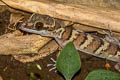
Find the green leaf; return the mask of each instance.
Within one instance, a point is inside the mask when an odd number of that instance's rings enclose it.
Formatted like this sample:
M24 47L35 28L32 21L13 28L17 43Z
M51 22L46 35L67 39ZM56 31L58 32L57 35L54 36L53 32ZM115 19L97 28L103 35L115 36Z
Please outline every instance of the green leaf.
M89 73L85 80L120 80L120 74L118 74L114 72L106 70L105 70L99 69L101 70L96 70Z
M35 74L32 72L30 72L30 78L35 78Z
M71 42L67 44L60 53L59 57L58 58L56 64L56 68L57 66L58 71L62 73L66 80L71 80L71 79L74 75L80 68L81 66L81 62L80 57L78 52L74 46L72 42Z

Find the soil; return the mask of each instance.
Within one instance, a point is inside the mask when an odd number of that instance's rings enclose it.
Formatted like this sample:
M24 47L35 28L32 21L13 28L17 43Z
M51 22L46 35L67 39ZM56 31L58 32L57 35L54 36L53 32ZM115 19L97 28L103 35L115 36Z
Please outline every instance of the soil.
M50 67L47 67L47 64L54 63L49 59L52 58L56 59L56 55L58 52L57 50L56 52L50 55L45 57L46 58L40 59L40 60L28 63L22 63L16 60L10 55L6 56L4 55L0 55L0 75L3 79L4 80L64 80L63 76L58 72L55 72L55 70L51 71L49 71ZM85 78L88 74L90 72L96 69L106 69L105 66L106 60L104 59L99 58L89 55L85 53L79 52L80 54L81 59L82 63L82 66L79 72L74 76L73 80L84 80ZM10 15L12 12L11 10L4 8L6 9L1 12L0 13L0 35L1 35L5 34L5 30L7 26L9 23L9 19ZM111 61L107 61L111 66L110 70L116 72L117 72L114 68L115 63ZM41 66L41 70L36 67L36 64L39 64ZM30 77L31 73L34 73L35 77L33 78ZM0 7L3 8L5 7Z

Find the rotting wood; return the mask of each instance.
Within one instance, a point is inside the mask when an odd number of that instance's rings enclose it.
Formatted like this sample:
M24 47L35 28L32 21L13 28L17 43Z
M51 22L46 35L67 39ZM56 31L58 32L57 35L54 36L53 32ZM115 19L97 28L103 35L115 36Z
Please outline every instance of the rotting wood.
M20 9L23 10L30 12L40 13L41 14L45 14L58 18L68 20L70 20L84 24L89 25L100 28L107 29L109 30L108 24L110 25L110 29L114 31L120 32L120 22L119 24L120 20L120 10L112 10L100 8L90 8L89 6L85 6L72 4L70 5L71 4L66 4L51 2L48 0L1 0L3 1L10 6L14 8Z
M6 34L1 36L0 37L0 54L5 55L19 54L38 53L39 49L43 46L50 40L52 39L50 38L42 37L38 35L33 35L35 34L31 35L25 35L24 37L20 31L14 31L16 32Z
M28 55L13 55L14 58L19 61L24 63L29 62L33 62L33 61L41 59L55 52L58 48L59 47L57 43L53 40L51 41L43 47L42 47L38 53L39 54L34 55L31 57ZM54 45L54 46L53 47L53 45ZM52 46L52 47L51 48L51 46Z

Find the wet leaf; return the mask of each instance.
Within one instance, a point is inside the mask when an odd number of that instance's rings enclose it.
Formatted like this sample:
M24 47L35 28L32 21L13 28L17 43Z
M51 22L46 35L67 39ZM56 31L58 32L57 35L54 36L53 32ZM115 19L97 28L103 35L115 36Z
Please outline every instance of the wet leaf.
M101 70L96 70L89 73L85 80L120 80L120 74L118 74L114 72L106 70L105 70L99 69Z
M72 42L69 43L64 47L59 56L56 63L56 66L59 72L61 72L64 76L66 80L71 80L71 79L75 73L79 70L81 66L81 62L80 57L78 53L78 52L74 46Z

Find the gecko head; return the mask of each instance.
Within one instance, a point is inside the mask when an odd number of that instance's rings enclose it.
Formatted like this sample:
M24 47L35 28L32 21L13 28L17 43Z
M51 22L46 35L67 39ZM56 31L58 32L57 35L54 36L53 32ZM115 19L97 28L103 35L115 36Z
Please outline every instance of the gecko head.
M19 28L20 29L26 32L37 34L41 35L42 36L51 37L55 37L59 36L59 32L62 31L57 29L60 29L61 25L60 27L60 24L55 21L55 19L47 15L43 15L37 14L36 13L32 15L27 21L22 24Z

